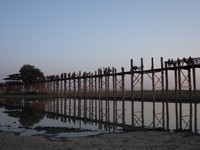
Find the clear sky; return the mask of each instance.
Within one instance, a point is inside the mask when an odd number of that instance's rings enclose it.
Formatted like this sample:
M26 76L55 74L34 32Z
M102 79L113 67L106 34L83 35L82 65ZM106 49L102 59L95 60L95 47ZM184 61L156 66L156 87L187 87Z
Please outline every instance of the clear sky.
M170 58L176 59L178 57L200 57L200 0L168 0L164 1L160 0L0 0L0 79L5 78L8 74L17 73L22 65L26 64L30 64L42 70L45 75L83 71L89 71L93 72L100 67L115 67L119 69L122 65L127 71L129 68L130 59L133 59L136 64L139 64L140 58L144 58L145 68L150 68L150 62L152 56L157 64L161 56L166 60Z

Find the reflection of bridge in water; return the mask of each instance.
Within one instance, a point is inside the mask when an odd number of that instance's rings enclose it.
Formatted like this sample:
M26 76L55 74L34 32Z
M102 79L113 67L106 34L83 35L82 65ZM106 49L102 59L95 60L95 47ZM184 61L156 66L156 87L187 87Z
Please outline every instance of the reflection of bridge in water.
M145 110L141 116L141 108L137 108L141 102L135 102L136 107L137 111L134 112L134 116L129 115L131 111L130 101L126 101L124 111L122 108L122 101L117 101L117 104L113 101L84 99L77 99L57 98L35 99L8 99L0 98L0 104L6 106L14 108L27 110L29 111L42 113L46 114L47 118L55 120L61 120L61 122L82 126L83 124L86 126L96 126L100 130L113 132L120 130L140 130L155 129L153 130L162 129L167 129L166 127L171 127L168 129L175 129L179 130L179 120L175 120L173 109L175 108L175 103L170 103L169 110L173 111L168 113L169 119L167 122L164 117L162 119L163 113L156 113L154 121L152 111L153 106L151 102L144 102L144 110ZM200 128L200 122L197 122L197 120L194 120L194 116L192 116L192 121L190 117L185 110L190 108L190 104L186 103L183 106L183 115L181 119L182 123L182 129L190 130L195 131ZM195 129L195 126L191 126L190 121L197 124L197 129ZM155 103L156 108L162 106L162 103ZM195 106L195 104L192 104L192 110ZM142 121L142 115L144 116L144 121ZM134 124L132 124L132 119L134 119ZM163 109L162 108L159 109L159 111ZM153 125L155 122L155 128ZM116 104L116 109L114 108ZM196 115L198 115L198 111ZM169 123L168 125L165 123Z
M78 117L82 119L91 119L105 122L112 116L113 123L117 123L121 117L121 124L125 124L125 114L127 101L129 100L131 121L130 125L133 127L145 127L144 108L145 101L151 101L152 107L152 122L149 126L153 128L161 127L169 130L169 115L170 111L169 107L169 103L174 102L174 114L176 122L176 129L185 129L183 128L191 129L197 132L197 103L200 102L200 96L199 92L196 88L197 84L196 78L198 73L197 71L200 67L200 58L193 58L189 57L188 59L184 58L175 60L170 60L163 62L162 57L160 60L160 68L155 68L153 57L151 60L151 68L147 70L144 69L143 60L142 58L140 66L135 66L132 59L131 62L129 71L125 71L123 67L122 67L120 72L117 72L115 68L101 68L93 74L93 73L81 72L69 74L64 73L59 76L47 76L45 80L29 84L17 83L13 83L1 85L1 93L5 93L10 89L17 89L17 93L29 91L33 91L39 95L44 95L50 97L63 97L67 99L66 101L61 101L59 102L61 106L56 105L59 109L55 108L55 111L63 111L59 115ZM183 102L187 102L189 110L188 114L183 113ZM145 91L145 82L151 85L151 90ZM158 101L161 102L159 108L155 106ZM136 106L137 101L139 101L139 105ZM169 87L173 89L175 90L169 90ZM54 111L50 111L52 114Z

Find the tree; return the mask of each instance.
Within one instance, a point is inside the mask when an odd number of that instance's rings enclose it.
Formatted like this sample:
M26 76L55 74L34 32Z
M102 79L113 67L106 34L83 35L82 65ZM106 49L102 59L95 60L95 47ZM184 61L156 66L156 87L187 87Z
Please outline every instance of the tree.
M44 75L43 72L40 71L40 69L34 67L34 66L27 64L25 65L23 65L20 69L19 71L21 76L22 82L26 84L33 83L36 81L44 79Z

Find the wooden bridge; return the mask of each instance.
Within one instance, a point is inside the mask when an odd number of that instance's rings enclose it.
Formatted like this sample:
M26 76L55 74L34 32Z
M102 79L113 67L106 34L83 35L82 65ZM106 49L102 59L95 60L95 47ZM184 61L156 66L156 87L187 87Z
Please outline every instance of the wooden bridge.
M47 76L44 80L28 84L25 84L21 82L15 82L7 84L0 84L0 92L2 95L8 92L16 94L29 92L33 92L38 95L42 95L50 97L58 97L71 98L80 100L95 99L99 101L100 110L104 108L102 101L105 101L105 106L107 110L109 101L113 101L113 113L117 118L117 101L122 101L121 107L123 116L125 111L125 101L131 101L131 107L132 125L133 125L140 120L142 126L144 126L144 101L151 101L153 106L153 120L152 127L156 128L156 120L158 120L158 114L161 114L159 121L166 129L169 129L169 103L173 102L175 103L176 121L177 129L183 129L182 125L184 117L182 114L182 106L183 102L187 102L190 107L189 118L189 122L187 125L192 129L194 119L194 129L197 130L197 103L200 102L200 94L197 88L197 76L200 66L200 58L193 58L192 57L174 60L170 59L164 62L162 57L160 60L160 68L154 68L154 59L151 58L151 69L144 69L143 59L141 57L141 61L140 65L135 65L132 58L130 62L130 70L127 71L122 67L118 73L116 68L105 67L99 69L93 73L89 72L68 73L64 73L60 75ZM141 105L140 106L139 116L136 115L135 106L134 107L136 101L140 101ZM160 101L162 104L162 112L156 112L155 103ZM151 89L145 90L145 82L151 85Z

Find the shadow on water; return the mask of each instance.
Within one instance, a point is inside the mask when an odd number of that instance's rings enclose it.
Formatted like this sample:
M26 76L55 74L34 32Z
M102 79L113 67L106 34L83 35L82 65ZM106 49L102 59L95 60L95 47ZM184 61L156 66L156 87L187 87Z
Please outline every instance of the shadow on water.
M19 118L19 122L21 126L25 128L29 128L33 126L38 123L44 118L45 114L33 112L26 110L22 109L20 110L16 110L12 111L12 108L10 111L8 107L4 107L6 108L4 109L9 111L5 111L3 112L8 114L8 116L16 118Z

